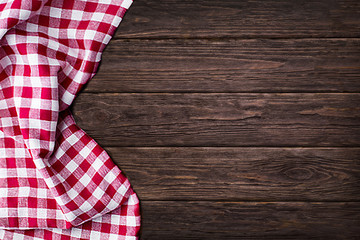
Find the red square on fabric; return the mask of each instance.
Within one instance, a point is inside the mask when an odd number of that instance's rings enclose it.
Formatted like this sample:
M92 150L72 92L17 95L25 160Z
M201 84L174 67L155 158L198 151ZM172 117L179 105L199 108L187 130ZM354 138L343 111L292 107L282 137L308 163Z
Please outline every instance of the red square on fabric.
M119 228L119 234L122 235L126 235L127 230L127 226L125 225L120 225Z
M61 240L71 240L70 236L64 235L62 235L60 239Z
M35 232L33 231L26 231L25 234L26 236L33 237L35 236ZM45 237L45 239L46 239L46 238Z
M91 140L90 136L89 138L86 134L84 135L80 138L80 141L85 145L87 145Z
M71 201L66 204L65 205L69 210L73 210L78 208L78 205L73 201Z
M50 228L52 227L55 228L57 227L57 220L55 219L48 218L47 220L46 218L47 224Z
M16 208L18 205L18 198L16 197L8 197L7 200L7 207L10 208Z
M4 93L4 98L7 99L13 97L13 87L6 87L8 88L3 88L2 91L3 95ZM1 74L0 72L0 78L1 76L2 72ZM0 79L1 81L1 77ZM7 75L6 76L7 78Z
M99 3L91 2L86 2L85 6L84 11L89 12L96 12L98 4Z
M55 188L57 192L58 195L60 196L64 194L65 192L66 194L66 190L62 184L59 184L55 186Z
M35 165L34 161L32 161L34 160L30 158L26 158L25 161L26 168L32 169L30 168L36 168ZM29 179L31 179L30 177Z
M49 16L40 15L39 18L39 25L45 26L49 26L50 18Z
M15 148L15 140L11 138L6 138L4 144L5 142L5 147L10 149Z
M22 44L17 44L17 46L16 46L18 51L19 51L20 54L25 55L27 54L27 45L24 43L20 43Z
M99 156L103 151L103 149L98 145L96 145L93 150L93 153L97 156Z
M92 180L96 185L101 185L99 184L103 181L103 177L97 172L96 172L93 177Z
M39 76L50 76L50 66L48 65L38 65ZM47 99L53 99L51 98L47 98L47 96L44 96L46 100ZM45 89L50 89L48 88L42 88L42 92ZM51 95L52 94L48 95L51 96ZM43 99L43 94L42 97Z
M53 163L52 166L52 167L55 171L60 172L64 169L65 166L60 162L62 161L57 161Z
M19 222L17 217L9 217L8 219L9 227L11 227L15 228L19 227Z
M91 166L89 162L88 161L84 161L79 165L81 169L85 172L87 172Z
M36 189L38 186L38 182L37 178L28 178L29 186Z
M104 224L101 224L101 231L104 232L108 233L112 231L110 231L111 227L111 224L106 223L102 223Z
M38 207L37 202L37 198L32 197L28 197L28 206L31 208L37 208ZM44 205L43 207L45 207Z
M11 8L20 9L21 9L21 2L17 1L13 1L11 5Z
M99 212L101 212L105 207L105 205L100 201L99 201L94 205L94 209Z
M62 5L62 8L65 9L74 9L74 1L64 1Z
M42 109L40 109L40 120L52 121L53 120L52 117L53 111Z
M106 193L111 197L113 197L116 193L117 192L113 186L111 185L110 184L106 190Z
M38 53L41 55L46 56L47 54L47 52L48 48L42 44L38 44L37 47ZM41 72L40 67L39 69L39 74L41 75L45 72ZM46 66L44 65L38 65L41 66Z
M52 234L51 231L47 230L44 230L44 239L51 239L52 238ZM49 225L50 226L52 226L52 221L51 221ZM54 219L50 219L52 220ZM55 226L57 226L56 224Z
M85 199L85 200L92 196L92 193L86 188L84 188L80 193L79 195Z
M72 174L70 175L69 176L66 180L69 184L70 186L74 186L78 181L78 179Z
M26 98L32 98L33 96L33 89L30 87L24 87L23 86L22 91L21 97Z
M78 155L78 151L73 147L71 146L66 152L66 153L70 158L74 158Z
M17 161L13 158L7 158L5 159L6 163L6 167L9 168L15 168L17 167L16 162Z
M10 188L19 187L19 183L18 178L7 178L7 186Z
M41 89L41 99L45 99L49 100L53 99L53 95L52 93L53 89L51 88L45 88L45 87Z
M84 221L87 219L89 219L90 216L88 214L84 213L80 215L79 218Z
M28 226L31 227L37 227L38 226L37 222L37 218L30 218L26 219L28 220Z
M50 209L56 209L57 208L56 201L55 199L47 199L46 203L47 201L47 208Z
M101 231L106 233L110 233L111 231L110 232L111 228L111 225L106 223L102 223L104 224L101 224Z
M23 67L24 69L23 76L31 76L31 67L28 65L24 65Z
M81 21L78 26L79 31L80 30L83 30L87 29L89 24L90 24L90 21Z
M21 108L18 110L19 114L20 117L23 118L29 118L30 116L30 110L32 109L28 108L23 108L25 107Z

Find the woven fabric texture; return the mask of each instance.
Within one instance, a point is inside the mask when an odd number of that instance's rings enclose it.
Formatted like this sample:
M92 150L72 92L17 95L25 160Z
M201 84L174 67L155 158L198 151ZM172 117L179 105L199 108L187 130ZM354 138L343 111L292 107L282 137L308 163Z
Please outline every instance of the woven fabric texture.
M140 212L139 201L128 180L103 149L76 124L69 109L75 97L81 89L96 73L102 53L132 2L128 0L0 0L0 239L137 239L140 227Z

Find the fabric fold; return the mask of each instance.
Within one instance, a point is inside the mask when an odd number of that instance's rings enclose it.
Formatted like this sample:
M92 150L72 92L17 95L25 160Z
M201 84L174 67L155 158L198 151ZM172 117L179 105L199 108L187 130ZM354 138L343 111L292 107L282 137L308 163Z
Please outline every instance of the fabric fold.
M29 1L13 0L0 3L0 173L0 239L137 239L140 226L140 208L138 199L128 180L101 147L76 124L69 109L75 97L81 89L96 73L102 53L132 2L131 0L51 0L45 1L35 0Z

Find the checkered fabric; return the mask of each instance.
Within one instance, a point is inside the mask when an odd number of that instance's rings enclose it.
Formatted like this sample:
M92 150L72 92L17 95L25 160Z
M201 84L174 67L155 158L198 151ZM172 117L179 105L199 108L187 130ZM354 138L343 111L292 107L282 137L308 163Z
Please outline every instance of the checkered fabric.
M0 239L124 239L129 240L138 239L140 224L139 201L128 180L101 147L90 137L76 125L69 108L78 92L95 74L103 51L133 0L0 0Z

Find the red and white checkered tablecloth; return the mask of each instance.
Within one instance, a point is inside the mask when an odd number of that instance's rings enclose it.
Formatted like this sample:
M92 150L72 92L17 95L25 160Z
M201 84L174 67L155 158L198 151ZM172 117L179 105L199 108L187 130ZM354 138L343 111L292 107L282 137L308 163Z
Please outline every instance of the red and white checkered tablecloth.
M99 145L76 125L69 108L82 86L92 78L97 70L102 52L131 4L133 0L0 0L0 239L10 240L15 239L124 239L129 240L138 239L140 224L139 201L128 180Z

